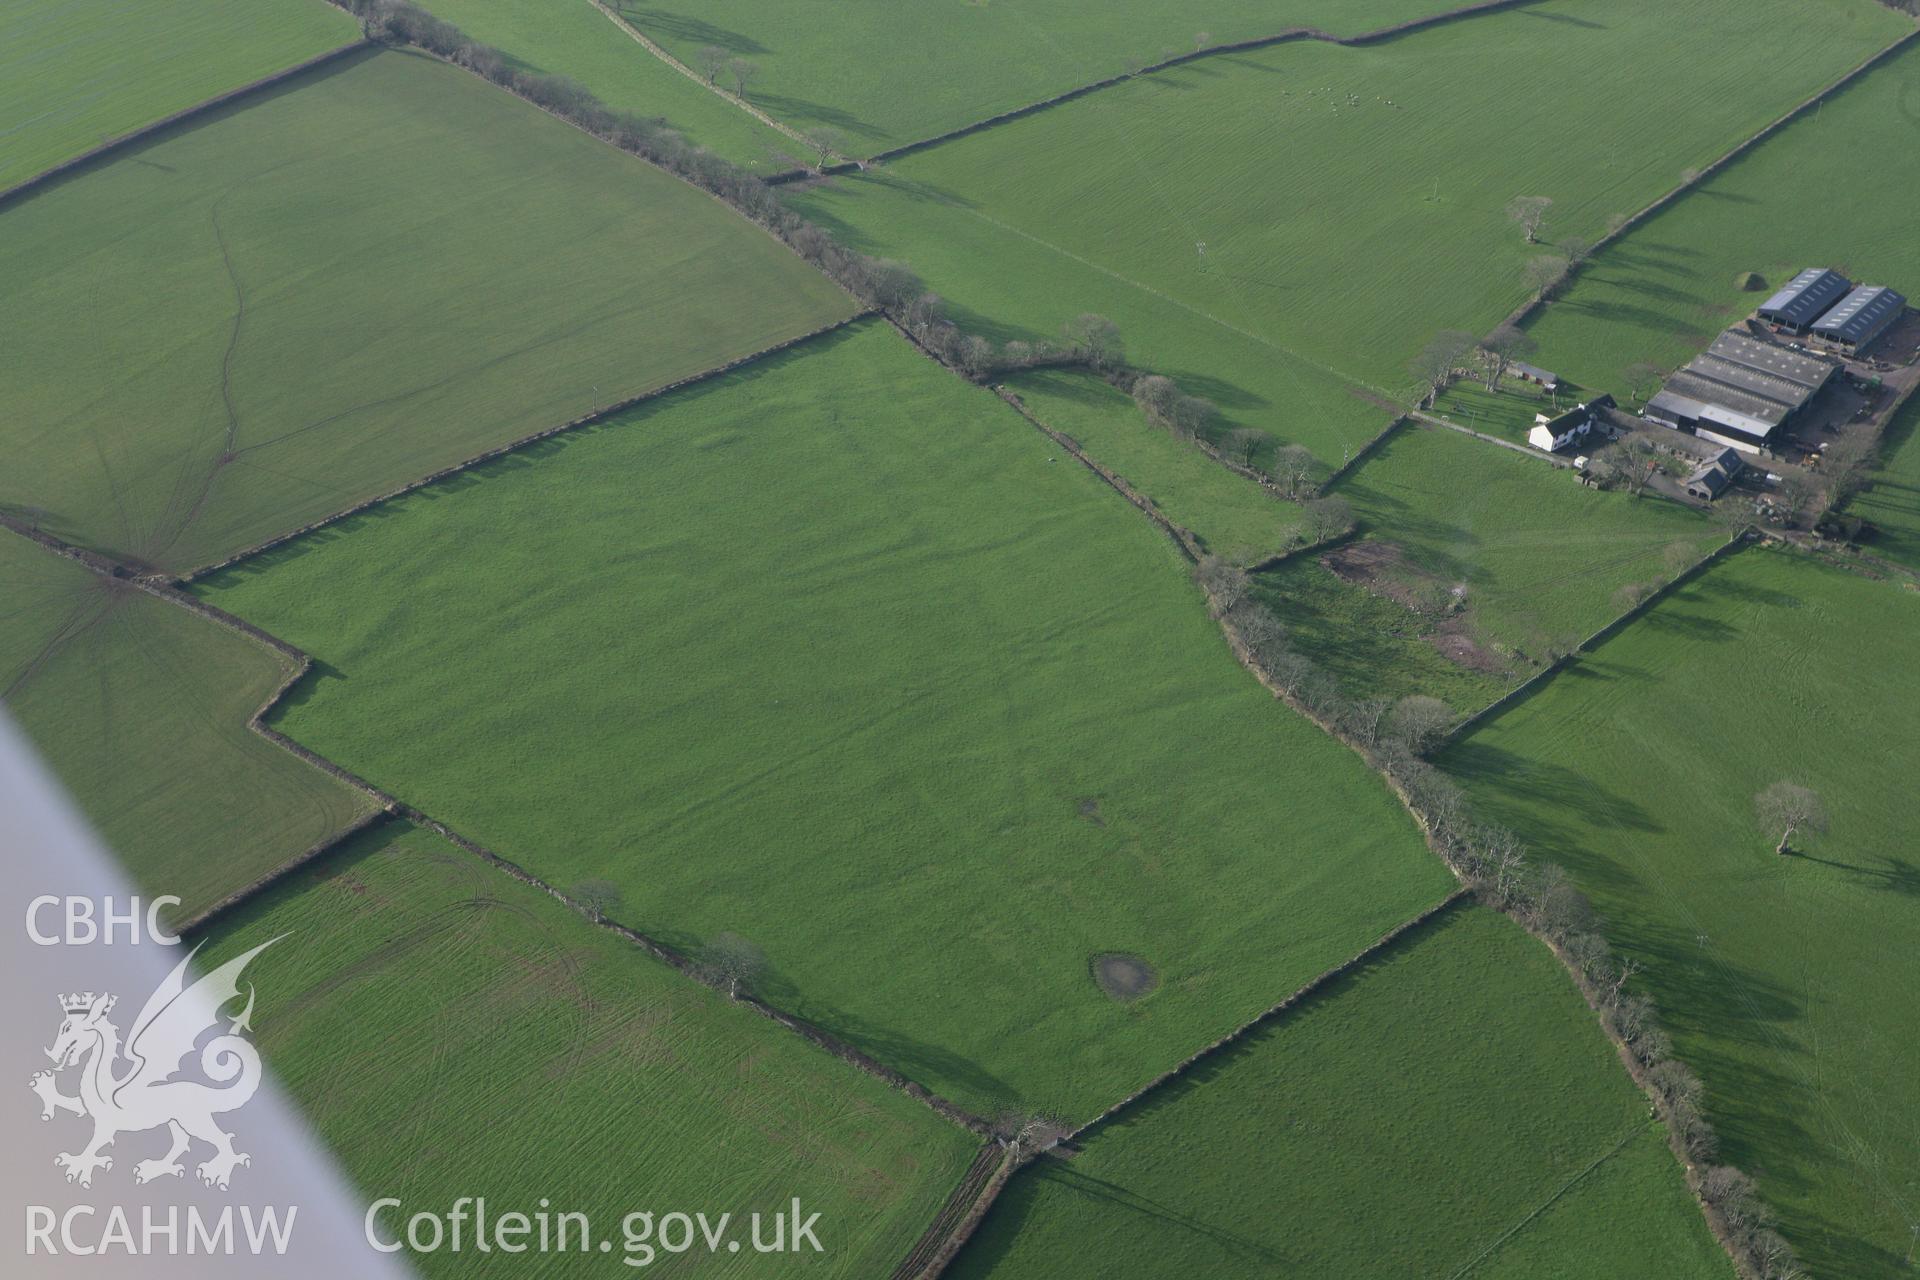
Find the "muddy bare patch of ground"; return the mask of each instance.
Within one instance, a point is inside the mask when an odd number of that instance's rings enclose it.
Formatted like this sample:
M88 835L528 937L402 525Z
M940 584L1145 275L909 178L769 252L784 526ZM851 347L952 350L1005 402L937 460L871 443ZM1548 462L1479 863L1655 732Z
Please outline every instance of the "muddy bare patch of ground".
M1471 634L1471 629L1464 618L1454 618L1442 624L1427 635L1426 639L1449 660L1465 669L1498 675L1508 674L1510 670L1508 662L1491 650L1478 643Z
M1160 983L1157 971L1140 956L1122 952L1110 952L1094 956L1091 965L1094 978L1103 991L1116 1001L1129 1002L1152 991Z

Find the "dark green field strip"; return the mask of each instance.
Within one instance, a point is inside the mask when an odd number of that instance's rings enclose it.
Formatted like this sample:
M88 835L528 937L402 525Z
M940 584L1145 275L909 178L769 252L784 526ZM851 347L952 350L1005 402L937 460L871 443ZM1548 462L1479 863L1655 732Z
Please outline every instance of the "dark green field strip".
M112 5L76 5L57 0L10 0L0 13L0 192L115 139L356 39L356 24L348 15L321 0L198 0L187 6L167 0L124 0Z
M393 52L355 56L162 135L0 213L0 276L15 284L17 304L0 315L0 340L32 374L0 386L0 406L14 426L0 502L36 511L64 539L174 572L211 562L499 445L833 322L856 310L851 300L773 239L708 197L458 70L418 55Z
M293 673L292 663L276 652L123 582L106 578L8 531L0 530L0 699L143 890L182 898L175 919L186 919L338 835L375 809L370 799L274 746L249 728L250 719Z

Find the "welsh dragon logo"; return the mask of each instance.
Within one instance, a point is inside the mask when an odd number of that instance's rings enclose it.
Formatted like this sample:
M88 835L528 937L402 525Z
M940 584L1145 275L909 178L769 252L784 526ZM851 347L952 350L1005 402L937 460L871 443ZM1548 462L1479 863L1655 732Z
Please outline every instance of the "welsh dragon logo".
M249 983L245 1008L198 1050L199 1071L210 1083L178 1077L203 1036L222 1022L221 1008L239 997L239 978L246 965L277 938L252 949L188 985L192 953L182 960L146 1001L123 1043L119 1028L110 1019L117 997L88 991L60 997L64 1018L48 1055L55 1067L34 1073L29 1085L41 1100L43 1121L64 1110L93 1120L92 1138L80 1151L55 1156L68 1181L90 1187L95 1170L112 1170L114 1159L103 1152L122 1134L167 1127L172 1142L163 1157L136 1161L133 1173L138 1184L184 1173L181 1161L196 1140L213 1147L213 1155L196 1166L200 1181L225 1191L236 1166L250 1164L250 1157L233 1147L233 1137L216 1123L215 1116L238 1109L256 1093L263 1073L258 1052L240 1033L250 1029L254 991ZM55 1073L78 1069L78 1094L60 1093Z

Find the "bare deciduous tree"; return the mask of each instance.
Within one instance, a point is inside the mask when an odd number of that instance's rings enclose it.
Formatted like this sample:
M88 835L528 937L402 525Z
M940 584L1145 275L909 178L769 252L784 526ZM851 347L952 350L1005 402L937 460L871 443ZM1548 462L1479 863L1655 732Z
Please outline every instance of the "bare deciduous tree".
M1567 264L1564 259L1553 255L1541 255L1530 258L1524 269L1525 281L1535 293L1545 295L1562 282L1567 276Z
M1487 371L1486 387L1488 391L1497 391L1500 381L1513 361L1523 359L1534 350L1535 344L1530 335L1516 326L1504 323L1487 335L1480 345L1483 363Z
M730 932L724 932L714 936L696 957L698 972L708 982L726 991L730 998L737 998L757 980L765 968L765 958L759 948L741 936Z
M1311 481L1318 469L1318 462L1306 447L1296 444L1289 444L1276 449L1271 466L1271 474L1284 495L1289 499L1298 500L1311 491Z
M1199 435L1217 411L1212 402L1202 397L1182 395L1175 400L1172 410L1172 423L1176 434L1185 439L1190 439Z
M808 132L804 136L815 157L815 168L824 169L844 150L845 142L843 135L831 126L822 126Z
M1791 852L1790 842L1797 833L1804 831L1819 833L1827 830L1828 821L1823 802L1816 791L1803 785L1781 780L1770 785L1754 797L1756 815L1764 832L1769 835L1778 834L1777 853L1784 857Z
M1123 357L1124 347L1118 327L1106 317L1091 313L1083 313L1064 326L1063 333L1069 347L1095 369L1104 369L1119 362Z
M1628 436L1621 446L1621 474L1628 491L1637 497L1645 490L1656 467L1657 452L1652 443L1639 433Z
M1265 435L1252 428L1238 428L1227 434L1221 444L1223 453L1241 466L1251 469Z
M1423 755L1441 742L1452 728L1456 718L1454 710L1439 698L1416 694L1400 698L1394 705L1387 722L1387 732L1404 745L1409 752L1417 756Z
M697 51L696 62L707 84L713 85L726 67L730 55L726 49L713 45L704 45Z
M1219 617L1234 611L1245 597L1249 586L1249 579L1245 570L1215 555L1209 555L1202 558L1194 569L1194 578L1208 598L1214 616Z
M1305 503L1306 529L1311 542L1320 542L1345 532L1353 526L1354 519L1351 507L1345 499L1337 496L1325 496Z
M744 100L747 96L748 86L757 75L759 70L758 64L744 58L731 58L726 65L726 70L734 84L736 95Z
M1507 216L1521 227L1525 236L1525 241L1528 245L1539 243L1539 235L1548 211L1553 203L1552 198L1539 196L1515 196L1506 207Z
M618 887L605 879L591 879L577 883L568 893L594 923L600 923L620 908L622 898Z
M1450 385L1464 358L1474 349L1476 342L1471 334L1461 330L1445 330L1435 335L1409 365L1409 370L1418 381L1424 402L1430 402Z
M1161 427L1171 427L1174 407L1180 396L1179 389L1172 379L1159 375L1149 375L1137 379L1133 385L1131 395L1149 422Z
M1876 459L1875 443L1864 433L1850 433L1830 443L1820 456L1820 469L1826 483L1822 514L1843 505L1860 492L1872 472Z

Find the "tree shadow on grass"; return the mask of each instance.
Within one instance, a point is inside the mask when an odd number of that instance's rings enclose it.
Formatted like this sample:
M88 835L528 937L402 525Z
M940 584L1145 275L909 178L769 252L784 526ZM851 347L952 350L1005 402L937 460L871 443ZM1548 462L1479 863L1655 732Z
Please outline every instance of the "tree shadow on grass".
M773 51L744 32L735 31L697 17L661 9L651 9L627 4L614 0L615 9L644 32L657 38L665 36L714 45L734 54L766 54Z

